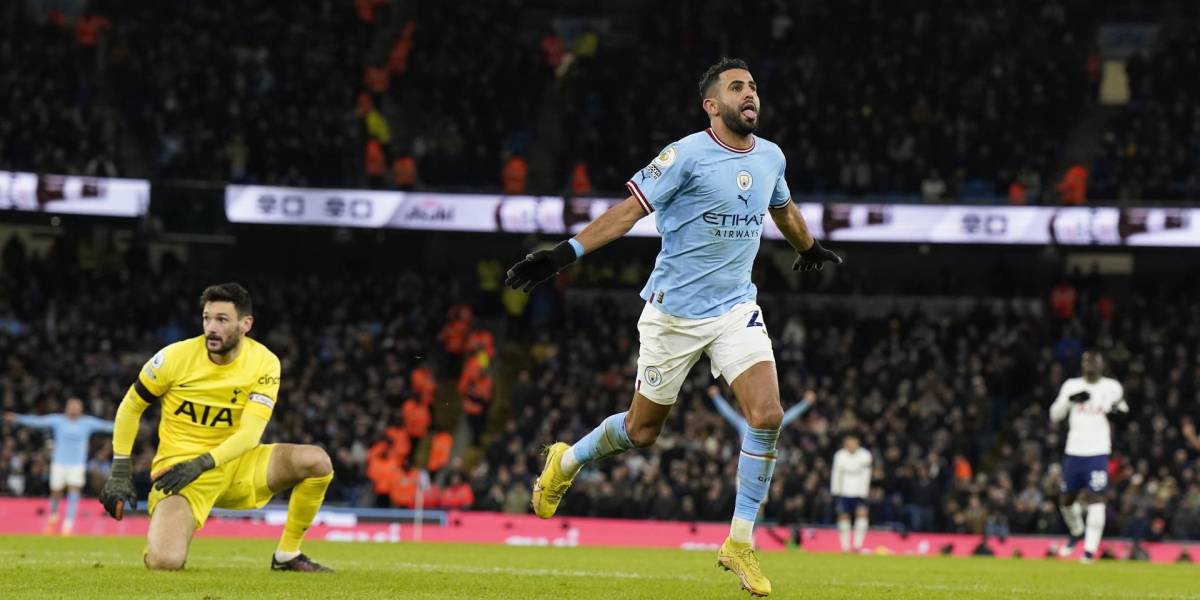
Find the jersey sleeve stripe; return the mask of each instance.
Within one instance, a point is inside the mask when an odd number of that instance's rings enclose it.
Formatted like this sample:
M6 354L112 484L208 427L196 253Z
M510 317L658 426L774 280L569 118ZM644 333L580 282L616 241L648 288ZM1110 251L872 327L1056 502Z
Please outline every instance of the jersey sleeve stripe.
M259 393L251 393L248 398L248 400L266 406L267 408L274 409L275 401L267 396Z
M786 201L780 204L776 205L769 205L769 208L776 209L784 208L792 202L792 198L790 196Z
M654 210L636 183L631 180L626 182L626 187L630 192L639 202L647 215L651 214Z
M147 387L138 379L133 383L134 390L137 396L145 403L150 404L161 399L161 396L157 396L151 393Z

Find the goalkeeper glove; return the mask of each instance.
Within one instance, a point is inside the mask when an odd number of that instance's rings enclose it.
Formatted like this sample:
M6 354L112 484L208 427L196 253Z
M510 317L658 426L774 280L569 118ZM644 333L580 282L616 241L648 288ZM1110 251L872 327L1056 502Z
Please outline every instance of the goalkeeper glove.
M539 284L552 277L576 261L578 257L575 250L569 242L563 241L550 250L540 250L527 255L525 259L519 262L508 270L505 285L513 289L519 289L528 293Z
M831 262L835 264L839 264L843 263L843 259L835 253L822 247L818 240L814 239L813 244L809 249L799 252L797 257L792 267L793 271L808 272L822 270L825 262Z
M168 495L175 494L179 492L203 473L215 466L215 462L211 454L206 453L198 457L175 465L155 479L154 487Z
M137 505L137 496L132 480L132 473L131 458L127 457L113 458L109 479L105 483L100 493L99 498L107 513L116 520L122 520L125 508L136 511Z
M1076 393L1068 397L1071 403L1084 403L1090 399L1090 393L1085 390Z

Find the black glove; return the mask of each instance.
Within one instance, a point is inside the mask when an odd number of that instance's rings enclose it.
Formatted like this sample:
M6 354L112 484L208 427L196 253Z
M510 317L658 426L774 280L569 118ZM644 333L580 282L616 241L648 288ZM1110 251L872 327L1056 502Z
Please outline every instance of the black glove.
M1088 391L1084 390L1069 396L1069 401L1073 403L1084 403L1090 399L1090 394Z
M508 270L505 285L513 289L519 289L528 293L538 285L564 269L577 260L575 249L566 241L560 243L550 250L540 250L530 254Z
M1106 416L1111 420L1118 423L1122 423L1129 417L1130 409L1126 401L1123 398L1111 407Z
M806 272L822 270L825 262L831 262L835 264L839 264L843 263L843 259L833 252L822 247L818 240L813 239L813 244L809 249L799 253L792 267L794 271Z
M210 453L206 453L198 457L175 465L169 469L155 480L154 487L168 495L177 493L197 478L205 471L215 467L215 462Z
M137 496L132 480L132 471L131 460L128 456L123 458L114 458L112 462L110 477L105 483L99 495L99 499L108 514L116 520L122 520L125 509L136 510L137 504Z

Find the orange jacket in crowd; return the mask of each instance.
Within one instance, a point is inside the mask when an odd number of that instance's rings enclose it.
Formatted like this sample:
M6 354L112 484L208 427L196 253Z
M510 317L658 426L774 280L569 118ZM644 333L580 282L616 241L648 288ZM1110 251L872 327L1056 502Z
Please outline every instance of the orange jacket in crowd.
M1066 172L1061 182L1057 184L1056 188L1060 194L1062 204L1069 205L1083 205L1086 201L1086 197L1087 179L1089 174L1088 169L1077 164L1070 167Z
M571 191L573 196L587 196L591 194L593 189L590 180L586 164L581 161L576 163L571 172Z
M449 309L446 322L439 334L439 339L448 353L457 355L465 352L467 338L470 332L470 325L473 318L473 311L467 305L454 305Z
M101 33L112 28L112 22L103 16L95 15L89 15L78 18L75 30L75 39L78 46L92 48L98 43Z
M427 470L431 472L436 472L440 470L448 464L453 446L453 437L446 431L434 433L430 446Z
M495 356L495 343L493 334L487 330L474 330L467 336L466 345L466 351L484 350L489 356Z
M411 454L412 448L411 440L404 428L396 426L391 426L386 429L385 433L391 443L391 453L394 460L398 463L402 463Z
M520 155L514 155L503 166L501 175L504 194L512 194L517 195L525 193L528 173L528 167L526 162Z
M375 20L375 9L379 6L388 4L391 0L355 0L355 4L356 12L361 21L367 24L373 24Z
M365 118L375 107L374 103L370 95L365 91L359 93L356 98L356 108L355 113L358 118Z
M390 84L390 75L387 67L366 66L364 77L364 84L372 93L379 94L386 92Z
M965 457L959 456L955 456L953 463L953 470L956 480L963 482L968 482L972 480L973 476L973 470L969 461Z
M1059 319L1069 319L1074 316L1077 299L1077 294L1075 288L1068 283L1063 282L1053 288L1050 299L1052 314Z
M405 432L410 440L418 440L424 438L428 431L429 426L431 422L431 414L429 406L414 398L410 398L403 403L402 410L405 427Z
M448 486L440 493L440 507L448 509L465 509L469 508L473 505L474 499L473 491L469 485L463 481L457 484Z
M462 397L464 412L471 415L480 415L492 398L493 381L490 370L490 358L484 351L480 351L468 358L460 379L458 390Z
M1010 185L1008 191L1008 200L1010 204L1017 205L1022 205L1027 204L1027 192L1025 186L1018 181L1013 181Z
M375 177L383 177L386 171L386 161L382 146L379 141L372 139L366 143L365 160L365 171L368 176Z
M397 39L390 52L387 67L390 72L398 74L406 73L408 60L410 54L413 46L413 34L415 31L415 23L412 21L408 21L402 31L400 38Z
M436 391L436 383L430 370L424 367L420 367L413 370L410 375L410 387L418 397L421 403L427 406L432 404Z
M410 189L416 184L417 178L417 167L416 162L412 156L406 154L395 159L392 166L393 182L396 187L400 189Z
M391 484L395 477L395 473L400 464L394 458L391 451L391 445L387 440L382 440L373 444L368 453L366 475L373 483L374 492L378 495L389 495Z
M420 471L412 466L405 467L401 466L396 471L390 487L389 498L394 506L406 508L411 508L415 506L417 493L420 483Z

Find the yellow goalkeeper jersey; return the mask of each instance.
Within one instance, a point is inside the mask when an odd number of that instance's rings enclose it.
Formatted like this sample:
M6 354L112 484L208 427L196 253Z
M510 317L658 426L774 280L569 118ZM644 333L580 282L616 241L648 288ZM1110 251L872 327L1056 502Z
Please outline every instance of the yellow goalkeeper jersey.
M147 402L160 397L162 413L159 428L159 444L153 463L153 470L209 452L238 430L244 413L248 411L269 419L274 408L280 385L281 367L279 359L264 345L248 337L243 337L238 355L232 363L220 366L209 359L204 335L170 344L151 358L142 369L134 388Z

